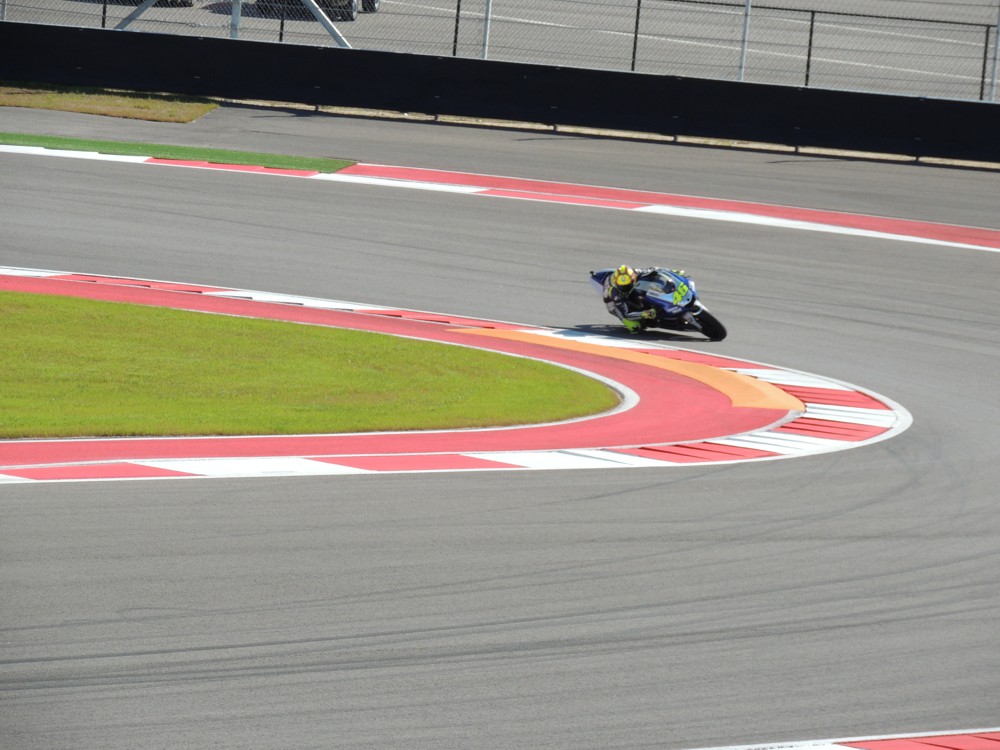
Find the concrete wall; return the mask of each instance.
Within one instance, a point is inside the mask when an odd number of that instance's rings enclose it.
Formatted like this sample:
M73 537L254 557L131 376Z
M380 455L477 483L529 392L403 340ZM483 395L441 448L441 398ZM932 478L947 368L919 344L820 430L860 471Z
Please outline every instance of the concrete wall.
M129 89L489 118L820 147L1000 162L1000 108L997 104L868 94L689 78L370 51L4 22L0 23L0 80L120 87Z

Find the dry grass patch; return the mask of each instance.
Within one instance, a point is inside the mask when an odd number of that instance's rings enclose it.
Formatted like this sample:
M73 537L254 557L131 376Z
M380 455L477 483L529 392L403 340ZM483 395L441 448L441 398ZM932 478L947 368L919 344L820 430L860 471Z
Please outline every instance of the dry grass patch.
M154 94L94 88L37 84L0 83L0 106L56 110L152 121L182 123L192 122L216 108L218 104L210 99L166 94Z

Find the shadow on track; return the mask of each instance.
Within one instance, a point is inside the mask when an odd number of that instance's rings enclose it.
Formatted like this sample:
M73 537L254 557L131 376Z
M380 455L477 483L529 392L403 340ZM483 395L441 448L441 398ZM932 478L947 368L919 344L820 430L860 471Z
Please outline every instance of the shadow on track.
M590 335L600 335L625 340L639 342L648 341L646 342L702 343L709 344L716 343L709 340L699 333L691 335L683 333L666 331L658 329L652 330L648 329L636 334L630 334L622 325L610 324L582 324L563 329L569 337L575 332L581 336Z

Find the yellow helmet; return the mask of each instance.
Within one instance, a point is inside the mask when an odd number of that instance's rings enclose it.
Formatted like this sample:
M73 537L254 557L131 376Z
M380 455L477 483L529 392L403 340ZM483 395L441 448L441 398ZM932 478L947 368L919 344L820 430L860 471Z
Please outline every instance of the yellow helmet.
M631 291L637 280L637 273L630 267L623 264L614 271L611 280L611 285L623 293L627 293Z

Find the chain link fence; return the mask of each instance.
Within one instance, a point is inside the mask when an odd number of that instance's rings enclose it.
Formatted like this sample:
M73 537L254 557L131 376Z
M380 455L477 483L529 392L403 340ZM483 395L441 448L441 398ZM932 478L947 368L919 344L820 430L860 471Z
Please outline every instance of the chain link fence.
M828 0L820 5L813 0L727 0L303 0L0 0L0 20L174 34L223 37L288 44L322 45L576 67L943 98L997 101L999 0Z

